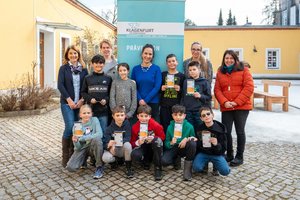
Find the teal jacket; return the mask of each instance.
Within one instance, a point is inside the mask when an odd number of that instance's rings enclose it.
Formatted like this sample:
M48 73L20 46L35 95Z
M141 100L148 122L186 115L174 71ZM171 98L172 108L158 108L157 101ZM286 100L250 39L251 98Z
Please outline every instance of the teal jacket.
M80 137L78 141L76 142L74 142L74 150L80 150L89 147L91 140L97 137L103 138L103 133L98 119L96 117L92 117L87 123L83 124L82 125L82 129L84 133L84 135ZM73 135L74 133L74 126L73 128ZM89 129L89 131L86 130Z
M193 126L185 119L183 122L182 133L182 137L177 139L176 145L177 144L179 144L182 140L182 139L194 136L195 138L195 134ZM167 129L166 138L164 142L166 149L171 149L172 147L173 146L169 143L171 142L173 137L174 137L174 129L175 123L173 119L170 123L170 124Z

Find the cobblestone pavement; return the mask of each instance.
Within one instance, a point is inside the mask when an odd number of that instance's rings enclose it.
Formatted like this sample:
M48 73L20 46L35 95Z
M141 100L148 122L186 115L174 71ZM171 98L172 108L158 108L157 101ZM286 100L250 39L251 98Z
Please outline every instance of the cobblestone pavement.
M182 182L182 170L175 171L171 168L164 169L163 181L155 182L151 171L145 171L141 169L136 169L135 177L129 180L124 177L123 168L113 172L107 167L104 177L98 180L92 180L94 170L93 166L75 173L69 173L61 167L61 137L63 126L60 110L58 109L45 114L44 115L8 118L0 118L0 199L108 199L170 199L174 200L181 199L300 199L300 172L299 168L300 160L300 144L286 143L248 143L246 147L245 162L242 166L232 169L232 173L227 177L198 174L194 176L191 182Z

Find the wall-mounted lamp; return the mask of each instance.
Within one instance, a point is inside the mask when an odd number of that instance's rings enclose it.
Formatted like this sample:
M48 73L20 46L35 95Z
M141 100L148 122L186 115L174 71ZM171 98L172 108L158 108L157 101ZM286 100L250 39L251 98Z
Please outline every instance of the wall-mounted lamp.
M253 51L254 53L258 52L255 45L254 44Z

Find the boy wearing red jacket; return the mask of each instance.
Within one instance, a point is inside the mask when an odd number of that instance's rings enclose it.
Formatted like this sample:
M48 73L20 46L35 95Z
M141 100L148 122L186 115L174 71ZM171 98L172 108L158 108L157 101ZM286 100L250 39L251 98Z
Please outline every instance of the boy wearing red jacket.
M135 161L142 162L143 166L145 170L150 170L150 163L153 159L154 167L154 176L156 181L161 180L162 178L162 168L161 159L163 151L163 141L165 138L165 136L162 125L161 125L152 118L151 117L151 107L147 105L140 105L137 110L137 115L138 121L132 127L132 131L130 143L134 149L131 154L132 160Z

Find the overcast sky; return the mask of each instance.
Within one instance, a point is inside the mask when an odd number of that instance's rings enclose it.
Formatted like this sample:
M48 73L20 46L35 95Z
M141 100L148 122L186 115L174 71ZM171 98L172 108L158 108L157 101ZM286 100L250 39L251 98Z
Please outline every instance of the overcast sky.
M262 14L262 10L269 0L186 0L186 5L185 14L186 18L190 19L200 26L205 25L216 25L219 15L220 10L222 8L224 24L228 16L229 9L231 9L232 13L236 18L238 25L244 25L246 21L246 16L253 25L262 25L262 21L264 17ZM97 13L101 15L101 11L112 10L114 5L114 0L79 0L83 3Z

